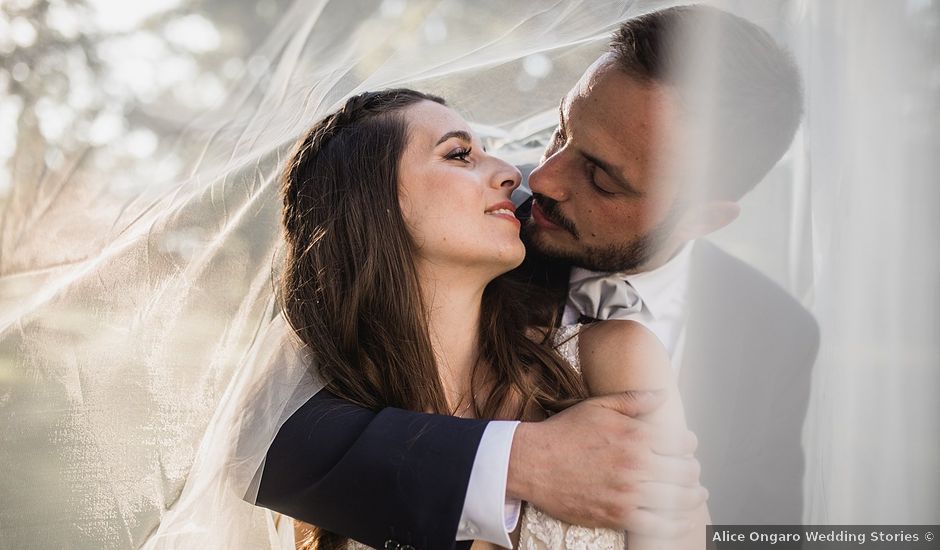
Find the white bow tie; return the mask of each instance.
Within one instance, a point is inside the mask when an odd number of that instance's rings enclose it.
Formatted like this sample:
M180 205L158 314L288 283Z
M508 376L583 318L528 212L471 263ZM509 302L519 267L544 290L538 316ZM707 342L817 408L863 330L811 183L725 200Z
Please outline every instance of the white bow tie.
M638 293L622 275L599 273L573 282L569 290L567 305L581 317L583 323L586 318L596 320L621 319L632 319L643 310L643 303Z

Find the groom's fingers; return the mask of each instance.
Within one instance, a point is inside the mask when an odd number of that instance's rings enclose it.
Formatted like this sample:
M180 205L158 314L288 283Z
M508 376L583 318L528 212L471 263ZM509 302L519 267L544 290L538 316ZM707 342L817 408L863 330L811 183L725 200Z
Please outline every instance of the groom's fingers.
M680 486L667 483L653 482L647 482L640 485L638 491L638 500L643 508L662 512L665 517L681 517L681 513L698 509L707 501L708 492L703 486ZM679 515L674 515L677 511Z
M700 468L692 454L696 443L694 435L684 429L672 430L632 417L626 413L639 413L661 405L662 395L628 393L587 399L562 411L542 422L523 422L516 430L512 445L507 480L507 494L531 502L549 514L572 524L645 531L658 536L669 536L687 530L685 518L671 517L682 513L675 509L658 509L673 499L678 499L678 506L691 506L694 501L702 498L698 480ZM655 496L652 485L646 493L640 489L650 481L677 486L671 497Z
M645 477L644 481L664 483L684 487L699 487L701 469L700 464L697 460L691 457L659 456L654 455L645 466L644 471Z
M664 428L655 431L650 440L650 447L653 452L660 455L679 457L686 456L692 456L697 449L698 441L694 433L688 430L671 430Z
M635 429L637 425L632 419L652 412L662 405L666 398L666 392L660 391L629 391L589 399L585 401L617 412L630 418L628 423L637 434L641 430L649 440L650 447L656 454L675 456L693 455L697 447L698 442L694 433L685 429L671 429L664 427L652 429L646 426L639 430Z

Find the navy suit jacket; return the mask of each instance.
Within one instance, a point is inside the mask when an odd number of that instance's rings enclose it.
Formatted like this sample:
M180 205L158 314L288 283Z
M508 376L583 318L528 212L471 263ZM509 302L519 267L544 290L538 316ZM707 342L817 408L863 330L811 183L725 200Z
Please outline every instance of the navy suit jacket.
M689 319L679 383L690 428L698 434L702 482L711 492L709 507L714 523L800 523L803 463L800 435L809 393L810 372L818 347L818 330L812 316L778 286L753 269L706 242L698 242L693 253ZM472 465L486 422L391 409L376 412L361 409L322 390L293 415L279 432L266 458L257 503L378 548L448 549L469 547L469 543L454 543ZM538 285L562 307L567 290L568 267L531 254L516 276ZM770 318L783 330L767 329Z
M454 543L476 450L487 421L418 413L390 407L376 413L338 398L323 389L291 416L278 433L266 457L257 499L258 504L374 547L406 550L468 548L471 543Z

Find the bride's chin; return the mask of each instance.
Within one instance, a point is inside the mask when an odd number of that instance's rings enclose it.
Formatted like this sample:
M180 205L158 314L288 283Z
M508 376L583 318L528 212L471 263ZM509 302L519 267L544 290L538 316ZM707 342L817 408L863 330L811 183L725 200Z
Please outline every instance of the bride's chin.
M521 265L525 257L525 248L521 241L514 243L509 247L502 251L499 257L499 263L504 269L503 273L510 271Z
M475 267L481 268L480 275L484 278L487 284L502 275L511 271L520 265L524 258L524 252L521 254L493 256L484 260L479 258L475 264Z

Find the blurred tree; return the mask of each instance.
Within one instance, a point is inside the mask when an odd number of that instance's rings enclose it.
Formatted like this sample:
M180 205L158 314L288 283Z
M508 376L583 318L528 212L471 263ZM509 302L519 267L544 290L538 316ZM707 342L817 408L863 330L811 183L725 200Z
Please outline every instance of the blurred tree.
M263 60L252 60L250 54L267 35L284 6L276 0L238 2L177 0L150 0L130 3L113 0L13 0L0 3L0 270L0 275L43 264L37 250L23 250L41 228L42 218L56 214L49 205L84 206L94 199L98 209L102 199L119 203L146 185L175 178L186 161L186 147L169 147L188 122L222 100L228 87L245 71L265 70ZM62 194L75 195L75 201L62 199Z

